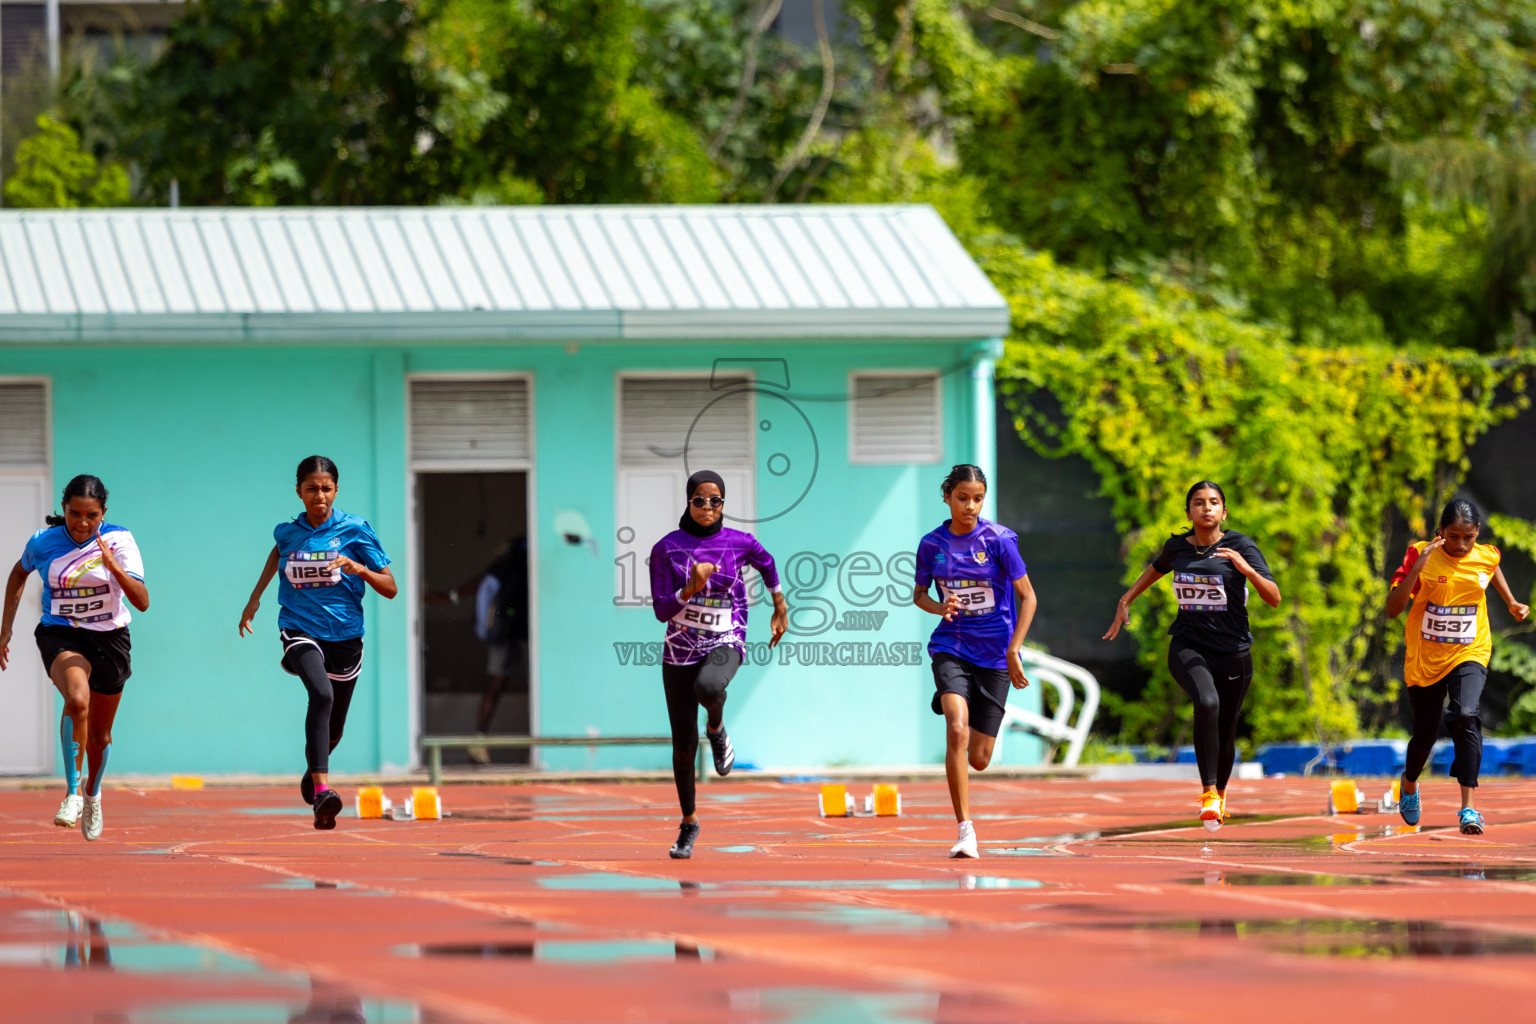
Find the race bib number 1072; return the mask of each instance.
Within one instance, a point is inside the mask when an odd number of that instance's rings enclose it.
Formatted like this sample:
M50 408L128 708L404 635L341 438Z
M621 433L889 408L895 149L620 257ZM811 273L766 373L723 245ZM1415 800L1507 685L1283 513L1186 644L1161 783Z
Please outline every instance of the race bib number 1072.
M1175 573L1172 583L1179 610L1204 612L1218 612L1227 610L1227 600L1223 577L1216 575L1203 575L1187 573Z

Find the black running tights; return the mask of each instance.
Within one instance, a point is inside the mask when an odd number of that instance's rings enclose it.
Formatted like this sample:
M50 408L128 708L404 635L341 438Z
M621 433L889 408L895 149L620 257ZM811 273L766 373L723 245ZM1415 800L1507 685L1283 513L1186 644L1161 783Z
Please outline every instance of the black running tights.
M662 671L672 739L674 779L682 812L685 817L695 813L695 762L698 744L698 707L705 707L709 728L719 728L722 723L727 686L741 664L741 653L733 648L717 648L701 661L691 665L663 664Z
M334 681L329 678L321 651L312 642L294 645L285 656L287 663L300 678L308 694L305 754L309 771L313 773L328 773L328 754L339 744L357 680Z
M1480 698L1487 679L1487 667L1475 662L1465 662L1456 666L1438 681L1428 686L1406 686L1413 715L1413 733L1407 747L1405 778L1411 782L1417 781L1437 739L1443 707L1445 728L1454 745L1454 758L1450 772L1463 787L1477 787L1481 761L1482 745Z
M1249 652L1221 652L1194 645L1176 637L1170 641L1168 663L1175 679L1194 702L1193 737L1197 763L1203 785L1225 791L1235 760L1237 727L1243 702L1252 678L1252 664Z

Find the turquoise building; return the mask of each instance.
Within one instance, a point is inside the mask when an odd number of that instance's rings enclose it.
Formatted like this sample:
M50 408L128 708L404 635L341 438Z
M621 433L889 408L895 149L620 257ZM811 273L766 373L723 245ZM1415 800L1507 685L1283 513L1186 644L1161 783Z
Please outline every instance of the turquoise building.
M518 652L491 730L571 736L666 732L657 658L662 629L647 605L646 553L682 512L685 476L705 465L727 478L730 525L755 532L777 559L794 618L783 645L767 650L768 599L752 611L752 657L733 683L727 713L740 762L766 767L940 762L944 746L923 646L934 621L909 605L912 553L920 536L947 518L938 487L953 462L993 465L992 366L1008 323L1007 305L930 207L920 206L671 207L56 211L0 213L0 555L10 564L73 474L96 473L111 490L109 518L133 530L144 553L153 606L133 621L134 672L117 721L114 772L301 772L304 690L278 667L275 588L267 593L252 638L235 629L279 521L299 514L293 467L308 454L329 455L341 469L339 507L370 520L390 554L402 589L395 601L367 597L367 656L335 771L399 772L420 764L419 736L472 731L487 677L486 648L473 634L473 591L484 570L511 545L526 543L528 645ZM39 608L33 580L0 689L0 771L55 771L57 704L29 636ZM666 748L552 748L539 757L546 767L662 767ZM1010 762L1039 757L1032 739L1005 744Z

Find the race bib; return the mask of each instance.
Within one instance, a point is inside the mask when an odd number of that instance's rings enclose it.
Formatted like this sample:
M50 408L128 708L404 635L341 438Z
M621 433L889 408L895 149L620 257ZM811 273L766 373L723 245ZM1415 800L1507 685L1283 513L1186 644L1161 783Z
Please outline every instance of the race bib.
M1477 631L1478 605L1442 606L1432 604L1426 604L1421 626L1421 634L1424 641L1468 645L1474 643Z
M939 581L940 590L946 604L952 595L958 600L962 614L971 615L987 614L995 610L996 605L993 588L982 581L964 580Z
M336 557L337 551L295 551L288 556L285 572L289 583L296 589L305 589L335 586L341 582L342 576L340 568L327 569L327 565Z
M1223 577L1216 575L1203 575L1187 573L1175 573L1172 584L1179 611L1219 612L1227 610L1227 599Z
M57 589L52 595L50 614L82 623L88 623L111 620L118 614L120 598L113 593L109 583L100 585Z
M715 633L729 632L734 626L732 601L729 597L724 598L695 598L672 617L672 621L684 627Z

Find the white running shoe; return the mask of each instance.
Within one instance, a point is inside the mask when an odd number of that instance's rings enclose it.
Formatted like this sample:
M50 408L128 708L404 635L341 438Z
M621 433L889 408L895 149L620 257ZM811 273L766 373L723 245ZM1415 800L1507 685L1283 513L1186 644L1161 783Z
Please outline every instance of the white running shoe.
M82 830L84 838L89 841L94 841L101 836L103 828L103 819L101 801L101 796L84 798L83 805Z
M968 820L959 823L959 837L957 843L951 848L950 857L975 859L979 858L976 836L972 822Z
M73 828L78 823L84 804L84 798L76 793L67 796L60 806L53 823L58 827Z

